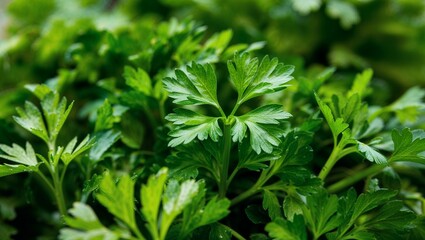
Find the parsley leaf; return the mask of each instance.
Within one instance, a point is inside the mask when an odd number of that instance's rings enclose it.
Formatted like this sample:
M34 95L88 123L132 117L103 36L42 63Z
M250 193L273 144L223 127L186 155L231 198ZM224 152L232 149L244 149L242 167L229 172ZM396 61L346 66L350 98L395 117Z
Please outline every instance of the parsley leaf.
M283 110L281 105L271 104L269 105L265 105L251 111L241 116L235 117L236 122L235 123L231 130L233 141L237 141L241 142L245 136L248 128L249 129L251 146L258 155L262 151L267 153L271 153L273 149L273 146L278 146L280 142L279 137L283 135L284 129L275 126L280 123L278 121L291 117L291 115Z
M2 144L0 144L0 148L3 152L7 154L8 155L0 154L0 157L11 161L29 166L35 166L37 165L37 161L35 152L31 144L27 142L26 145L26 149L25 149L20 146L16 144L13 144L12 147Z
M425 164L425 157L423 154L425 151L425 131L421 130L417 137L414 137L412 132L407 128L400 131L398 130L393 130L392 135L392 139L394 143L394 151L392 155L389 160L390 162L401 161L407 161L420 163Z
M77 142L77 137L73 138L67 145L64 149L61 155L61 160L65 163L63 164L67 165L74 159L85 151L89 149L95 144L95 140L94 138L90 138L90 135L88 135L83 139L78 146L76 146Z
M179 232L178 239L187 239L187 236L194 230L200 227L211 224L223 218L229 214L230 201L224 198L220 199L215 196L205 204L205 195L206 191L204 182L200 182L200 188L199 193L193 198L191 202L183 212L183 217L182 224L175 225Z
M73 217L66 217L65 220L66 224L73 228L65 228L61 229L59 239L64 240L93 240L98 239L113 240L117 240L121 238L119 233L111 230L102 225L92 208L83 203L77 202L73 204L73 207L68 211ZM125 237L123 234L121 237Z
M386 164L387 162L387 161L386 157L377 151L376 149L369 145L367 145L359 141L357 141L357 147L359 151L359 152L363 153L366 159L372 162L379 164Z
M319 95L315 94L316 100L319 106L319 107L323 114L330 128L334 139L334 143L336 144L338 140L337 140L339 135L345 131L349 126L349 124L345 123L343 118L339 118L335 119L333 115L332 111L329 106L324 103L318 96Z
M202 141L210 137L214 141L218 141L218 138L223 135L222 131L218 123L219 118L206 116L189 110L179 108L181 109L175 109L175 113L172 113L166 116L166 119L173 122L176 125L180 126L173 130L169 134L173 139L169 142L169 146L174 147L181 144L186 144L192 141L197 138Z
M96 196L99 202L107 208L109 212L122 221L133 231L137 232L138 230L135 219L134 212L134 183L128 175L123 175L116 186L114 180L110 174L106 172L100 184L99 188L99 192Z
M176 78L168 77L163 80L164 88L169 92L169 96L174 99L174 103L185 105L199 105L204 104L211 105L219 109L220 107L217 98L217 79L213 67L209 64L203 65L194 62L184 71L177 69L175 72Z
M287 83L294 78L291 75L294 70L293 66L283 64L278 62L277 58L270 59L269 55L264 57L261 62L256 58L250 58L248 53L244 53L240 54L235 54L233 61L229 60L227 64L230 75L230 79L238 93L238 100L237 104L239 105L252 98L275 92L283 89L288 86Z
M159 209L161 202L161 198L166 179L167 179L167 175L168 169L163 168L155 175L150 176L146 185L141 186L140 197L143 208L141 210L147 222L148 229L152 235L157 239L158 237L157 227Z
M276 219L281 218L283 217L282 213L282 209L281 205L280 205L277 197L275 194L268 190L263 190L263 209L268 211L268 213L272 221Z
M19 163L19 165L13 164L4 164L0 165L0 177L6 176L18 173L25 172L37 171L40 164L37 160L35 152L31 144L27 142L25 149L20 146L16 144L13 144L12 147L2 144L0 144L0 150L6 154L0 154L0 158L3 158L16 163Z
M307 233L304 224L303 217L297 214L292 221L285 220L282 218L277 218L272 222L267 224L265 228L269 235L273 240L307 240Z

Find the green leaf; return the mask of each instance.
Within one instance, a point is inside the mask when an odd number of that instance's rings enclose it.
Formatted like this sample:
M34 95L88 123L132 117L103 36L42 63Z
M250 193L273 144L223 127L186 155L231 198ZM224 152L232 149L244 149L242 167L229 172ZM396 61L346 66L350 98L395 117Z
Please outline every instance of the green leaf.
M386 157L380 153L371 146L369 146L359 141L357 141L358 145L357 144L358 151L362 153L365 157L368 160L374 163L379 164L386 164L388 163Z
M198 176L198 169L206 170L210 174L206 175L211 177L213 181L219 181L219 177L217 169L217 163L221 156L221 150L223 146L223 141L215 142L208 140L200 142L193 142L189 144L177 146L176 153L167 157L166 161L170 168L170 177L182 180L193 179Z
M269 235L273 240L307 240L307 235L304 224L303 217L297 214L292 222L281 218L276 219L272 222L267 224L265 228Z
M90 138L90 135L88 135L83 139L77 147L76 145L77 141L77 137L73 138L67 145L63 151L61 155L61 160L65 163L63 164L67 165L74 159L85 151L89 149L93 146L95 142L95 138Z
M419 130L421 134L417 134L418 137L414 137L412 131L405 127L402 131L396 130L392 130L392 139L394 143L394 151L392 155L389 160L389 162L402 161L415 162L425 164L425 157L422 152L425 152L425 130Z
M153 236L158 236L158 216L162 193L165 185L165 181L167 180L167 174L168 170L165 168L163 168L155 175L150 176L148 180L146 185L142 185L140 193L140 197L142 205L141 211L145 218L147 222L148 229Z
M354 94L358 94L360 98L361 99L362 99L369 94L369 91L368 86L372 78L373 74L373 70L371 69L367 69L362 72L363 73L357 74L352 87L346 96L350 97L354 95Z
M268 190L263 190L263 203L262 205L264 210L267 210L270 218L273 222L276 219L281 218L283 217L282 212L282 208L280 204L279 203L278 199L275 194Z
M192 180L187 180L180 184L175 180L170 180L165 190L163 197L163 213L161 221L160 234L160 238L164 239L169 228L175 217L179 215L183 211L185 207L189 205L194 197L199 193L199 183Z
M32 92L40 101L44 99L46 95L47 95L52 92L52 89L48 86L44 84L29 84L25 85L25 88Z
M400 120L403 123L408 121L413 122L417 121L418 117L424 113L425 109L425 104L423 100L425 96L425 90L418 87L411 88L398 99L393 103L389 106L389 110L396 112L397 116Z
M218 239L223 240L231 240L232 238L232 234L230 230L226 227L223 225L219 223L218 223L211 225L211 230L209 236L209 240L214 240Z
M241 116L234 117L236 121L231 130L232 138L234 142L238 141L241 142L246 135L247 129L249 129L251 146L258 155L262 151L267 153L271 153L274 147L279 145L280 142L279 137L283 135L284 129L277 127L278 124L283 120L292 116L283 110L281 105L272 104L259 107Z
M294 217L294 216L303 214L302 213L302 206L304 206L304 203L302 199L301 200L301 196L296 193L293 193L289 192L287 196L284 198L283 205L283 209L285 217L290 221L293 221Z
M423 216L418 216L414 222L412 223L414 227L411 231L409 235L408 240L425 239L425 216L421 215Z
M59 94L55 92L50 92L52 93L47 94L41 102L44 117L47 124L47 128L49 133L49 138L52 142L56 138L59 133L73 106L73 102L67 107L67 101L65 97L60 100Z
M107 208L109 212L119 219L133 230L137 229L134 213L134 183L128 175L123 175L120 179L117 185L115 183L111 175L106 171L99 187L99 193L95 196L101 204Z
M294 70L294 66L285 65L278 62L277 58L270 59L268 56L264 56L260 64L258 58L250 58L247 52L240 54L235 54L233 61L228 61L227 65L230 75L230 79L238 93L238 100L237 104L241 104L249 99L278 91L283 89L288 86L287 83L294 78L291 75Z
M97 115L95 125L95 132L98 132L103 130L107 130L112 128L115 121L115 117L113 115L113 110L111 105L108 100L109 99L105 99L104 103L99 107L97 111Z
M187 72L178 69L175 71L176 77L174 78L168 77L163 80L164 88L169 92L169 96L174 99L174 103L185 105L200 105L204 104L211 105L220 110L220 107L217 98L217 79L213 67L209 64L203 65L192 62L191 66L187 66Z
M152 96L153 94L152 83L150 78L147 72L144 70L140 68L135 69L131 67L127 66L125 66L123 75L126 81L126 84L131 87L135 90L144 94L147 96Z
M396 231L403 231L407 228L411 227L409 223L413 221L416 217L414 213L406 210L402 210L403 206L403 201L390 201L385 204L374 217L363 224L373 231L375 230Z
M245 209L245 213L248 218L252 223L257 224L264 224L270 222L270 218L267 212L262 207L262 206L255 205L251 204L253 205L248 205Z
M23 164L27 166L35 166L38 164L35 152L31 144L27 142L26 145L26 149L25 149L20 146L16 144L12 144L12 147L2 144L0 144L0 150L1 150L6 154L0 154L0 158L2 158L18 163Z
M310 12L317 11L320 7L322 3L322 0L306 0L302 1L296 0L292 0L292 4L294 9L300 13L304 15L306 15L310 13Z
M367 212L385 203L390 199L397 195L397 191L383 190L378 190L378 191L367 193L360 194L355 204L354 203L353 213L351 217L351 222L354 223L354 222L358 217Z
M201 184L200 188L200 192L194 197L189 205L185 209L183 213L183 221L182 226L179 226L180 232L179 239L187 239L187 235L194 230L200 227L208 225L216 222L223 218L229 214L230 201L225 198L219 199L215 195L205 206L205 193L204 184Z
M86 230L91 230L99 228L102 228L103 226L98 219L91 207L83 203L77 202L75 202L69 212L73 217L65 217L65 223L71 227Z
M140 121L140 120L137 116L133 116L130 112L126 112L120 119L121 129L121 141L124 143L128 146L135 149L140 149L142 145L144 140L147 136L144 123Z
M215 53L216 55L220 55L228 45L232 39L233 33L231 29L229 29L215 34L207 40L204 46L205 49L212 49Z
M169 146L173 147L177 146L181 144L187 144L195 139L204 140L210 137L214 141L218 141L219 137L223 135L222 131L218 123L219 118L206 116L189 110L179 108L181 109L175 109L175 113L167 115L166 119L173 122L175 125L179 125L176 129L172 130L169 134L173 139L169 142Z
M238 154L239 158L238 165L239 168L246 168L250 170L257 171L267 168L268 166L267 162L273 161L278 159L279 157L278 155L274 154L269 154L262 152L258 155L252 148L249 139L244 138L240 144L239 142L238 149Z
M208 202L204 208L204 209L200 211L202 215L201 219L197 226L198 227L199 227L213 223L218 221L227 216L230 212L228 209L230 207L230 203L231 203L228 199L224 198L220 199L216 196L209 200Z
M338 118L335 120L332 112L328 105L327 105L319 98L317 94L315 94L316 100L319 106L319 107L323 114L332 132L334 140L334 143L337 143L337 141L339 134L343 133L349 126L348 124L344 122L344 119L340 118Z
M338 212L343 220L342 224L338 229L336 233L326 235L332 239L339 239L348 234L351 234L348 231L356 222L362 215L370 211L387 202L392 198L397 195L397 191L384 190L380 190L373 192L360 194L356 200L356 195L354 190L350 190L347 195L340 198L338 208Z
M5 164L1 165L0 166L0 177L6 176L23 172L29 172L38 171L38 165L34 166L15 165Z
M307 197L307 208L303 208L304 215L307 222L308 222L315 237L317 239L322 235L336 228L341 225L342 219L337 215L338 199L337 195L330 195L324 190L322 189L315 194L314 194Z
M350 2L338 0L332 0L328 2L326 10L327 13L330 17L340 19L340 23L343 28L348 29L352 27L352 25L356 24L360 21L360 17L359 14L356 9Z
M103 226L92 209L89 206L79 202L75 202L69 212L71 216L64 217L66 224L75 229L68 228L64 228L60 230L59 239L64 240L98 240L102 239L109 240L115 240L120 239L120 235L114 232Z
M37 136L46 142L46 143L49 142L49 134L45 125L44 120L40 111L33 103L27 101L26 103L25 101L25 109L17 108L17 110L19 117L15 116L13 117L14 119L19 125L33 134Z
M89 158L94 161L100 161L102 158L104 153L119 139L121 134L119 131L113 130L109 130L96 133L94 137L97 140L91 148L89 154Z

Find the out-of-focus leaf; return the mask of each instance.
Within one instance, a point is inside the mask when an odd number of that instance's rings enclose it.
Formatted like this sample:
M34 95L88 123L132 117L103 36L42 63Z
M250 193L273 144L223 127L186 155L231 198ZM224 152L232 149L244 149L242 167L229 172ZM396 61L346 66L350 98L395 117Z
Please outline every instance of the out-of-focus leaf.
M96 133L93 137L97 140L90 150L89 155L90 159L94 161L98 161L102 159L103 154L119 139L121 134L119 131L113 130L107 130L109 131L104 131Z

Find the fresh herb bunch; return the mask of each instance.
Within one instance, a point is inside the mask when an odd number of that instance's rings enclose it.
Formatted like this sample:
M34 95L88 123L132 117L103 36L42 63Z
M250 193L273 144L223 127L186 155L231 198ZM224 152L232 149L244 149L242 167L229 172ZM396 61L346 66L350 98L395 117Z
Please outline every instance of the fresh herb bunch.
M417 86L399 94L383 94L383 90L396 87L385 79L382 68L364 70L356 75L332 67L314 66L305 68L294 58L282 58L281 51L269 52L269 57L255 51L264 48L264 42L245 44L236 43L245 36L237 29L214 32L191 19L162 21L154 15L138 17L139 11L170 12L169 1L159 1L140 10L133 8L135 1L77 1L35 0L44 12L28 11L25 0L15 0L9 7L9 13L20 18L11 22L10 29L14 36L0 43L0 108L0 239L182 239L425 239L424 175L425 157L425 90ZM368 17L361 12L371 6L386 5L388 1L378 3L337 0L300 3L287 0L281 8L299 21L306 19L327 19L330 15L321 16L321 8L341 9L344 4L361 13L361 22L351 22L351 29L363 27ZM238 19L239 12L222 18L239 20L222 25L245 24L252 18ZM279 48L271 35L264 34L258 39L269 39L270 49ZM265 19L277 15L268 11L276 2L255 11L266 11ZM211 12L237 2L217 5L218 1L211 1ZM282 22L294 25L281 18L272 21L267 31L280 28L273 25ZM317 40L303 37L306 47L296 41L300 51ZM338 27L351 16L342 14L335 23ZM335 52L334 41L348 47L343 41L332 38L330 51ZM253 24L248 34L262 33ZM409 1L393 1L396 6L404 6ZM307 65L317 58L308 56ZM304 18L293 11L309 15ZM240 9L251 8L242 4ZM344 56L347 61L357 60Z

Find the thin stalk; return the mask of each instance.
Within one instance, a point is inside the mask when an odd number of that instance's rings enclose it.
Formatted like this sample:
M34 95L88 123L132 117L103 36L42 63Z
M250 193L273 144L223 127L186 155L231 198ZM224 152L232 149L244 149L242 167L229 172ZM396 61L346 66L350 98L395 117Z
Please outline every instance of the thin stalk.
M38 171L35 173L37 173L46 185L52 192L52 193L56 191L55 190L52 184L42 172Z
M62 184L65 176L66 170L68 165L63 164L65 165L64 166L60 175L60 178L59 179L62 186Z
M342 190L367 177L378 173L388 166L384 165L380 165L376 164L367 169L360 171L356 174L343 179L337 183L333 184L327 188L330 193L334 193Z
M238 195L238 196L231 200L231 206L235 205L240 202L251 196L255 194L261 190L261 186L260 186L257 184L254 185L246 191L241 194Z
M238 100L236 104L232 110L231 114L228 116L234 116L234 115L239 108L241 104L240 99L239 101L239 97Z
M334 147L331 154L325 164L321 170L319 174L319 178L323 180L324 180L331 170L336 163L340 158L340 153L342 149L341 148L338 143L338 145Z
M236 175L240 169L238 165L232 172L230 176L228 177L227 182L227 186L229 186L231 182Z
M224 136L223 134L224 142L224 147L221 160L222 165L220 171L219 193L219 197L223 198L226 195L228 183L227 184L229 167L230 158L231 144L231 140L230 125L226 123L224 123Z
M67 214L66 211L66 205L64 197L62 188L62 184L60 180L59 174L56 171L52 173L53 184L55 191L54 190L55 196L55 197L58 207L61 216L65 216Z
M233 237L239 240L246 240L246 238L245 238L237 232L228 226L220 223L218 223L222 226L227 229L231 233Z
M241 194L238 195L238 196L231 200L231 206L232 206L238 203L255 194L261 190L263 185L267 182L270 177L267 173L269 172L266 170L264 170L261 174L256 183L250 188Z

